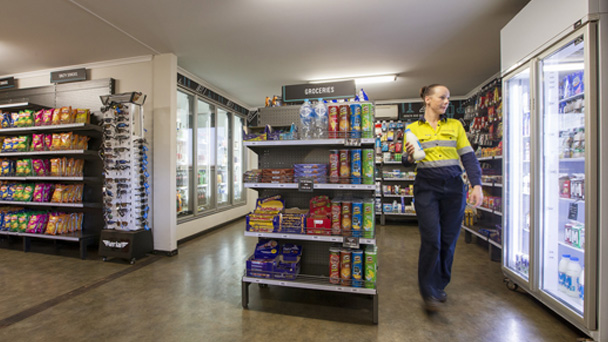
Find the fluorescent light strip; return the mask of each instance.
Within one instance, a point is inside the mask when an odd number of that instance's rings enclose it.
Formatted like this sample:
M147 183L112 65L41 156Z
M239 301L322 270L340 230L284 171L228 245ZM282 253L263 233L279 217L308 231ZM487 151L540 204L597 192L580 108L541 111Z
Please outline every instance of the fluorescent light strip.
M357 85L368 84L380 83L384 83L396 81L397 75L384 75L382 76L356 77L346 78L326 79L309 81L310 84L326 83L333 82L338 82L343 81L354 80Z

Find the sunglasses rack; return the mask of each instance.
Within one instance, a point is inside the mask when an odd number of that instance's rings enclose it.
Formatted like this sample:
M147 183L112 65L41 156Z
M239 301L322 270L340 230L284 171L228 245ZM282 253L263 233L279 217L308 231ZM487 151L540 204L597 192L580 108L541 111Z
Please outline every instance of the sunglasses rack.
M143 101L134 101L132 96L123 96L126 94L119 94L105 99L102 115L103 141L101 150L104 164L104 183L103 196L105 229L129 231L149 230L148 220L149 208L149 181L147 148L143 126Z

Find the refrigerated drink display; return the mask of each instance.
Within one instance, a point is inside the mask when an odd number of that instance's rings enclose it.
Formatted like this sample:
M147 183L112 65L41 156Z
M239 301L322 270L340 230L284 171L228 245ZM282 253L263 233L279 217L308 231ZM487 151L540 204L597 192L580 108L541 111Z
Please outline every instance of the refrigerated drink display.
M585 229L585 137L589 127L585 127L585 98L584 65L585 41L580 37L570 42L540 61L541 83L540 113L542 120L542 138L541 168L540 172L542 189L541 200L541 213L544 219L541 227L541 289L579 314L583 314L583 303L578 297L577 280L585 261L585 247L584 243ZM564 272L563 261L565 255L570 255L568 266Z
M233 199L234 203L245 201L243 190L244 155L243 142L242 135L235 132L241 132L242 132L244 124L243 118L235 116L233 122L233 127L232 132L234 132L233 139L233 149L232 153L233 157Z
M530 251L530 210L531 206L530 191L531 182L530 177L530 127L531 123L530 102L530 69L526 68L513 76L505 80L506 99L504 103L506 113L504 117L505 123L506 156L504 177L506 190L505 221L505 237L504 241L506 249L505 266L528 282L529 272L528 263Z
M230 138L229 134L230 126L230 120L229 113L221 109L218 109L217 126L217 149L216 174L217 203L218 207L224 206L230 204L230 176L229 163L230 157L229 144Z
M213 121L214 117L214 106L198 100L197 111L197 174L196 189L197 187L197 212L201 213L213 208L214 202L213 180L211 167L215 159L215 133Z
M192 101L193 97L178 90L177 99L177 135L176 146L177 150L176 167L176 184L177 188L176 201L177 216L180 217L189 215L193 213L193 203L189 197L191 184L192 160L192 120L193 116L192 111Z

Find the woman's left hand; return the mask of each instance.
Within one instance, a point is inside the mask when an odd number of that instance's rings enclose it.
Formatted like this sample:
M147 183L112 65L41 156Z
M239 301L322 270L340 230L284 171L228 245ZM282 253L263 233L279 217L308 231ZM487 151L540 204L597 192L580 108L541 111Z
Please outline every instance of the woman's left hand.
M472 191L470 195L469 196L470 205L474 207L477 207L481 205L483 201L483 194L481 185L478 185L474 186Z

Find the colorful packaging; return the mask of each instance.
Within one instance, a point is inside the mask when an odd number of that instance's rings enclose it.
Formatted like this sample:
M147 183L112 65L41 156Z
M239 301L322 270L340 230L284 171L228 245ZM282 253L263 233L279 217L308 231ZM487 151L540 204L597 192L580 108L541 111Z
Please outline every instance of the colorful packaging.
M373 149L363 149L362 152L362 174L363 172L362 181L363 184L370 185L374 184L375 153Z
M51 125L58 125L60 124L61 116L61 108L57 108L53 109L51 120Z
M329 280L331 284L339 284L341 276L340 267L341 263L340 262L341 257L340 248L337 246L331 246L329 250Z
M353 149L350 151L351 157L351 168L350 172L351 178L351 184L361 184L362 170L362 149Z
M351 285L351 253L350 249L342 248L340 251L340 282L342 285L349 286Z
M352 205L350 201L343 201L341 204L341 224L342 234L345 236L350 236L352 227Z
M361 118L362 138L373 138L374 118L373 107L371 103L361 103Z
M342 210L340 201L335 199L331 201L331 234L333 235L337 235L337 236L341 235L342 230L341 229L341 210Z
M349 132L350 128L350 106L347 104L343 104L339 106L338 129L338 138L343 138L347 137L347 132Z
M363 202L363 223L362 227L363 233L363 237L370 239L374 238L375 232L375 212L374 203L372 199L368 199Z
M339 118L339 106L337 105L329 105L328 107L329 129L328 135L329 139L338 138L339 122L338 124Z
M339 182L343 184L349 184L350 182L350 172L351 168L350 163L350 154L349 150L339 150L339 178L340 178Z
M358 103L354 103L350 105L351 114L350 115L350 137L353 138L361 138L361 113L362 109L360 104Z
M90 123L90 110L88 109L74 109L75 115L74 123L83 123L87 124Z
M363 259L363 251L358 249L357 250L353 250L351 255L352 261L352 269L351 273L352 281L352 287L363 287L364 266Z
M377 249L375 245L368 245L365 251L365 260L364 264L365 270L364 269L365 287L368 288L376 288L377 270Z
M339 159L340 159L338 150L330 150L329 153L329 182L332 183L338 183L340 178L339 171Z
M45 150L44 141L44 134L34 134L32 135L32 139L31 150L34 151L43 151Z
M73 112L71 107L62 107L60 110L60 114L59 123L62 124L69 124L74 122Z
M363 202L358 200L352 202L352 223L351 227L352 231L352 236L357 237L362 237L363 213Z

